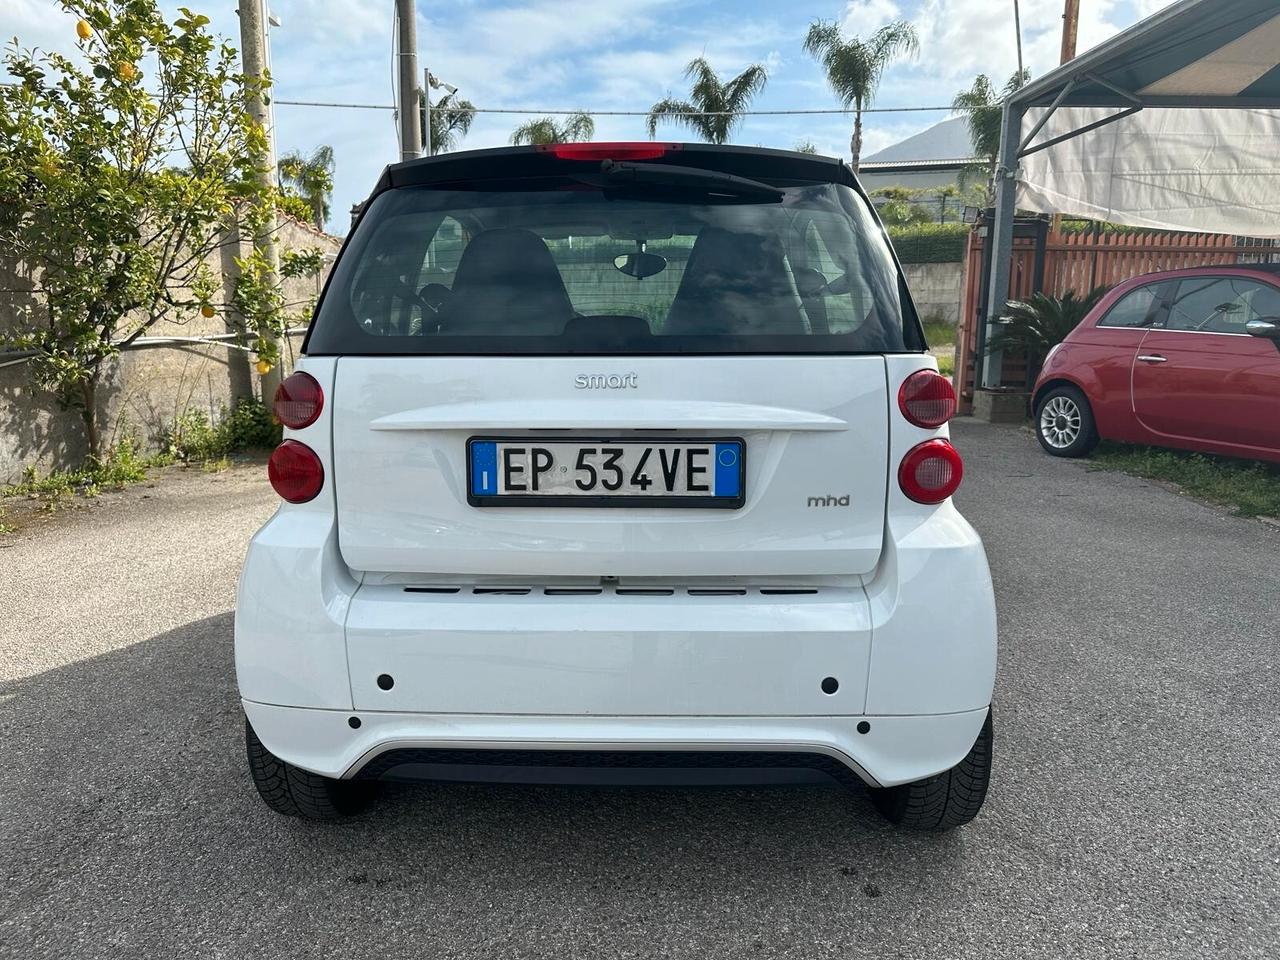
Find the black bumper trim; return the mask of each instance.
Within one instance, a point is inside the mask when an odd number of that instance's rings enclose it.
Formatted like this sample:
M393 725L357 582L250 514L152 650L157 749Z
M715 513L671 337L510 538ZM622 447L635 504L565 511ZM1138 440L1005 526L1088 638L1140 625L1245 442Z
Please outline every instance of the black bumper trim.
M626 786L717 786L791 784L838 784L855 788L863 783L859 776L838 760L825 754L784 751L705 751L490 749L398 748L376 755L354 775L355 779L405 781Z

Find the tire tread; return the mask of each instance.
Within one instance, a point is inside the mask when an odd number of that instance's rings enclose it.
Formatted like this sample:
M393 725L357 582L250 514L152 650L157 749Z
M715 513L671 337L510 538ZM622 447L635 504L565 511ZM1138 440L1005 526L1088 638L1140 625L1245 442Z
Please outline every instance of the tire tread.
M990 711L973 746L963 760L954 767L937 775L894 787L872 790L872 797L876 806L889 821L897 825L918 830L943 831L965 825L974 819L983 805L989 786L993 754L993 719Z
M350 782L328 778L294 766L274 756L262 743L246 717L245 726L246 751L251 776L259 795L269 808L282 815L321 821L333 821L345 819L362 810L372 798L376 785L366 782Z

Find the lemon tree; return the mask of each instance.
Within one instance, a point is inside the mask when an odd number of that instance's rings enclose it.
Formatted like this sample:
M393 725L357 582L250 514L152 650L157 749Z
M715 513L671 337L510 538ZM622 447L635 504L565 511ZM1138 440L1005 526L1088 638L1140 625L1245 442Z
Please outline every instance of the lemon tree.
M24 295L5 294L19 308L16 326L0 332L0 346L33 353L28 367L35 382L82 413L90 455L102 454L97 392L107 361L161 320L184 321L212 311L217 246L228 241L224 225L273 202L254 177L267 159L266 138L245 107L257 83L238 74L236 50L208 30L209 19L182 7L174 19L165 18L153 0L62 1L63 8L77 16L78 58L26 50L16 41L4 51L4 63L15 82L0 89L0 251L16 259L31 285Z

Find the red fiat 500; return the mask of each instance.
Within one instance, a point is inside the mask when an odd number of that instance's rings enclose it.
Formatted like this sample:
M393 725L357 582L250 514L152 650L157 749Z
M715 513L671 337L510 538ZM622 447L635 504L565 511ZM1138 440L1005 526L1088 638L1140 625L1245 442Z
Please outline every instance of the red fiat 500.
M1087 455L1101 438L1280 462L1280 264L1197 268L1152 274L1126 281L1112 290L1068 337L1050 352L1035 386L1033 404L1037 434L1044 449L1054 456L1075 457Z

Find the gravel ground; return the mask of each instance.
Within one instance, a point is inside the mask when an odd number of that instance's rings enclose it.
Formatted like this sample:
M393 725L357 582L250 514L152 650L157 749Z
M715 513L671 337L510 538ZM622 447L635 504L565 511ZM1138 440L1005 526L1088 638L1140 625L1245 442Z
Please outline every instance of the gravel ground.
M170 475L149 492L125 494L0 545L0 731L5 743L0 779L0 955L7 957L857 957L1275 957L1280 950L1280 828L1272 802L1280 773L1277 603L1280 535L1145 482L1049 459L1019 430L961 422L955 431L970 468L960 505L987 538L1003 620L995 785L982 816L967 829L941 836L900 835L880 823L865 798L834 790L590 791L549 788L394 787L370 816L350 826L321 826L275 817L260 804L245 774L232 672L231 619L235 576L247 537L274 507L260 469Z

